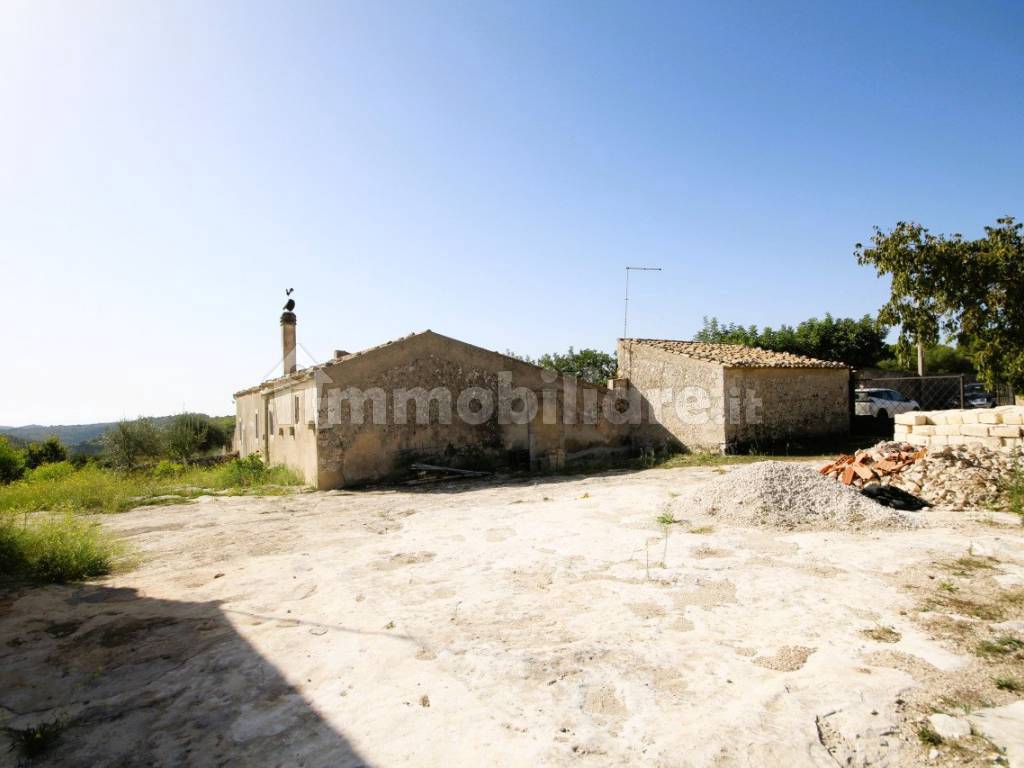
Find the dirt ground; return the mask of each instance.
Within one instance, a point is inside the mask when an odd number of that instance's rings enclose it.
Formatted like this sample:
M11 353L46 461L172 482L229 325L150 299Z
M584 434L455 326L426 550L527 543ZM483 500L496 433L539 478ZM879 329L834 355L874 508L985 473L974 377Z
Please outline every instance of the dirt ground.
M1020 648L983 656L973 651L985 637L1023 636L1024 532L1015 518L979 512L926 511L919 529L788 533L689 517L676 494L731 469L687 468L569 478L453 483L421 490L308 493L282 497L208 497L187 505L146 508L102 519L136 548L142 562L129 573L85 585L14 589L0 594L0 715L15 729L59 719L64 728L42 765L500 766L844 766L995 765L1019 760L1021 724L1012 705L1022 694L1000 689L991 681L1022 667ZM930 746L918 734L925 717L936 711L970 717L976 733L993 733ZM0 737L0 761L17 761ZM680 521L666 526L655 520L665 513Z

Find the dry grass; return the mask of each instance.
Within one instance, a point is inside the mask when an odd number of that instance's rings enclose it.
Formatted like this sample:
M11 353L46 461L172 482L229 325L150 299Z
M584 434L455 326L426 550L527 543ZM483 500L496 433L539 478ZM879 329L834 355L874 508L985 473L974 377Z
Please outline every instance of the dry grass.
M993 639L981 641L976 647L975 651L976 655L983 657L999 657L1008 656L1024 650L1024 642L1017 638L1011 635L1001 635Z
M860 630L862 635L878 642L891 643L897 643L902 639L902 635L891 627L879 625L869 629Z

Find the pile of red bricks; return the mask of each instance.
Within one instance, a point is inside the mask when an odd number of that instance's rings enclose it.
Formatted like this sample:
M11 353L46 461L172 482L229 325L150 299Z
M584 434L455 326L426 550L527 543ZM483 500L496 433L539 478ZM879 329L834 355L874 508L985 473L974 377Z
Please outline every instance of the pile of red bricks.
M869 449L861 450L852 455L842 455L819 470L820 474L834 478L846 485L860 487L873 482L879 482L883 478L898 474L918 460L926 456L926 449L906 450L910 446L884 443Z

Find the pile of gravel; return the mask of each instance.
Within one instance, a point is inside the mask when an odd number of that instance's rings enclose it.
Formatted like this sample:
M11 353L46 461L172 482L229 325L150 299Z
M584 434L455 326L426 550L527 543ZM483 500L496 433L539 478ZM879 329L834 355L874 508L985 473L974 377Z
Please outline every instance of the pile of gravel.
M916 523L915 515L889 509L864 496L860 492L821 475L809 466L787 462L767 461L743 466L692 490L678 499L681 513L713 515L727 523L755 525L788 530L856 529L884 527L913 527Z

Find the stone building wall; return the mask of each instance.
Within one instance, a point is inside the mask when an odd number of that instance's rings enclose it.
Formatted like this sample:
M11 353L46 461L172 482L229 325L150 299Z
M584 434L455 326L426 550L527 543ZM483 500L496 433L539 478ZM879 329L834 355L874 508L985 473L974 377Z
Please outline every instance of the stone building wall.
M1024 449L1024 404L985 409L949 410L898 414L895 418L894 439L925 447L978 444L992 449L1015 450Z
M849 370L844 368L725 368L726 436L730 445L769 444L822 438L848 434L850 429Z
M317 477L316 451L317 447L316 426L317 408L316 391L313 381L309 380L275 390L267 395L267 420L270 427L267 438L268 457L271 464L282 464L292 469L309 484L315 484Z
M579 455L620 450L628 444L628 427L610 423L598 413L595 424L564 424L566 390L564 379L522 361L427 331L326 365L318 372L317 487L330 488L382 479L400 472L410 463L420 462L470 468L508 467L539 468L557 467ZM528 423L499 423L499 372L511 374L510 387L524 387L536 395L539 411ZM457 415L458 395L475 386L489 392L496 407L490 418L479 424L466 423ZM418 423L415 401L395 396L402 389L416 388L426 393L439 389L451 394L452 423L442 423L440 401L428 400L427 424ZM385 393L384 412L375 424L373 401L365 401L362 423L353 423L352 401L339 395L352 387L366 393L377 387ZM582 412L586 387L582 384L567 394ZM405 403L405 423L396 413L400 400Z
M643 410L643 423L634 427L633 434L635 443L660 448L686 448L690 450L721 450L727 442L724 420L725 397L724 393L725 375L723 366L716 363L687 358L675 353L635 343L628 339L620 339L617 348L619 375L628 381L628 386L639 393Z
M282 379L255 390L236 395L236 428L233 447L242 457L258 452L268 464L288 466L309 484L315 485L317 480L316 447L316 393L313 378L300 376L297 380Z
M243 394L235 394L236 413L235 430L233 438L233 449L242 457L261 452L263 439L261 435L267 424L261 414L262 410L262 399L258 391L250 391Z
M764 445L847 434L850 426L849 399L849 370L845 368L758 367L730 366L696 358L625 339L618 343L620 374L641 396L645 409L644 422L635 429L635 439L646 444L674 444L693 450L719 450L754 444Z

